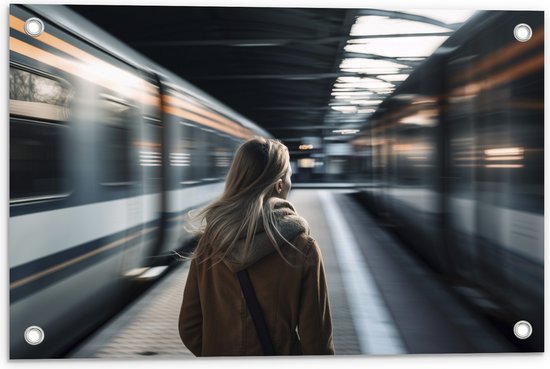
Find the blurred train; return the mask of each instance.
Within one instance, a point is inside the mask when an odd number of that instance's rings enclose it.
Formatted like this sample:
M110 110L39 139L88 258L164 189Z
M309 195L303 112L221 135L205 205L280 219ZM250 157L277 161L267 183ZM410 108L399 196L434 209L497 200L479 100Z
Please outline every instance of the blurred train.
M533 337L524 341L526 349L540 351L544 349L544 30L544 12L487 11L478 13L456 32L401 85L373 114L369 127L353 141L357 161L361 166L362 195L376 210L379 215L388 219L416 253L455 284L457 290L502 324L505 334L515 341L512 328L517 320L528 320L533 327ZM532 39L522 43L514 38L514 28L523 22L532 28Z
M224 179L236 148L244 139L253 136L270 136L267 132L161 67L148 60L63 6L31 5L10 5L10 69L9 73L10 145L10 207L9 230L10 304L10 355L11 359L60 357L76 343L113 314L139 279L146 280L158 276L173 258L171 254L189 240L188 212L210 201L223 191ZM29 345L24 338L24 331L31 326L38 326L44 330L44 341L37 345ZM25 22L34 16L44 23L44 33L32 38L25 32Z

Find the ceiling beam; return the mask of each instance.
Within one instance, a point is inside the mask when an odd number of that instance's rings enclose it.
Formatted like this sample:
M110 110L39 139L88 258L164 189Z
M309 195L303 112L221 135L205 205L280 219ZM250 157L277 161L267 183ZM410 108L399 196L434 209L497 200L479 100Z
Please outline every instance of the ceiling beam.
M384 60L394 62L400 64L406 65L412 68L417 67L425 58L421 60L416 61L416 60L410 61L412 60L401 60L404 58L419 58L418 56L402 57L389 57L376 54L363 53L351 52L345 52L345 58L364 58L380 60Z
M329 79L333 79L342 76L352 76L356 74L350 73L313 73L311 74L258 74L224 75L195 76L189 79L196 80L240 80L251 79L255 80L260 79L271 79L294 80L298 81L307 80Z
M251 80L270 79L296 81L312 80L333 79L340 77L353 76L379 76L381 73L363 73L341 72L334 73L322 73L300 74L250 74L228 75L218 75L196 76L188 77L189 80ZM420 62L401 61L391 57L391 61L395 61L397 63L409 65L414 63L418 64ZM413 69L412 67L408 68L401 68L399 73L411 73ZM368 54L359 54L363 56ZM346 55L352 54L350 52Z
M137 41L130 42L133 46L140 47L155 48L193 46L220 46L243 47L274 47L285 46L293 44L308 44L310 45L332 43L339 43L352 39L383 38L409 37L428 36L450 36L454 32L448 32L421 33L403 34L372 35L360 36L345 35L319 38L289 38L281 39L277 38L255 39L240 39L192 40L169 40L171 41L161 40Z
M166 47L195 46L221 46L244 47L265 47L284 46L292 44L309 44L313 45L318 44L334 43L349 39L349 34L329 37L315 38L277 38L255 39L234 39L194 40L175 40L165 41L161 40L137 41L131 42L132 45L142 47L149 47L153 48Z

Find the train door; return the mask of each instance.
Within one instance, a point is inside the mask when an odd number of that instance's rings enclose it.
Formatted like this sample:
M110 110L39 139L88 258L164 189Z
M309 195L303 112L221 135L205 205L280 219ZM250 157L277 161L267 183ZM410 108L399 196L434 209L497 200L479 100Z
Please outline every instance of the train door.
M143 238L142 205L142 180L138 165L138 154L134 143L139 140L141 132L141 116L138 106L129 96L122 96L114 91L108 91L101 88L97 92L96 105L97 139L96 146L98 163L99 187L100 196L111 204L113 220L118 226L117 237L121 239L123 252L119 273L124 276L139 264L139 256Z
M163 115L163 128L162 132L163 138L163 189L165 198L163 202L162 243L157 253L159 261L172 254L172 250L180 249L183 245L182 233L185 233L185 221L195 199L194 194L200 186L204 174L200 166L204 164L201 155L201 145L204 141L200 131L199 125L185 118L189 115L180 110L167 108ZM183 94L164 83L162 85L163 102L171 106L189 106L189 102Z
M137 195L129 199L128 214L129 225L139 223L139 231L141 235L140 246L128 248L123 260L123 273L128 277L137 276L147 268L154 265L161 233L161 221L163 196L162 191L162 125L160 105L160 90L155 76L143 73L136 96L139 96L139 105L132 129L134 130L129 148L131 155L136 159L131 161L135 171L134 176ZM150 271L146 276L151 277L157 276Z
M95 154L97 165L97 200L105 203L105 207L101 216L112 219L111 223L117 225L113 228L121 253L121 257L118 273L124 277L134 277L144 265L144 260L158 231L158 225L155 225L155 190L150 183L144 183L147 177L156 176L155 171L159 164L160 143L157 137L159 118L158 107L158 90L139 70L105 53L99 55L98 66L104 70L101 83L95 85L94 113L95 139Z
M178 150L178 139L181 134L178 118L165 108L168 100L173 99L174 91L161 80L159 83L160 88L161 114L162 128L159 133L161 145L160 150L162 158L160 170L162 176L160 200L161 213L159 218L160 234L158 242L151 257L152 264L157 265L165 262L164 257L167 251L174 242L175 222L178 197L177 189L178 185L179 173L183 167L187 165L189 159Z

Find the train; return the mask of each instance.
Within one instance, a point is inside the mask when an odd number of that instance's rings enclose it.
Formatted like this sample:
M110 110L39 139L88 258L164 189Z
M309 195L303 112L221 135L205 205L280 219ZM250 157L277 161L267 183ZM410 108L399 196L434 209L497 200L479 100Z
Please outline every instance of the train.
M496 324L506 337L522 350L544 351L544 13L533 11L480 11L454 33L387 98L370 118L366 128L352 140L358 187L363 198L378 217L396 231L400 238L462 297ZM523 341L513 336L513 325L520 320L527 320L533 327L533 336ZM514 30L520 23L531 27L532 35L528 41L515 40Z
M139 285L163 275L177 253L193 235L189 211L200 207L222 194L226 174L238 145L252 136L272 137L268 132L174 74L141 55L66 7L59 5L12 5L9 16L9 189L10 193L8 234L9 276L9 321L10 359L60 358L119 309ZM24 337L28 327L40 327L44 338L40 344L29 344ZM44 32L34 35L27 33L42 28Z

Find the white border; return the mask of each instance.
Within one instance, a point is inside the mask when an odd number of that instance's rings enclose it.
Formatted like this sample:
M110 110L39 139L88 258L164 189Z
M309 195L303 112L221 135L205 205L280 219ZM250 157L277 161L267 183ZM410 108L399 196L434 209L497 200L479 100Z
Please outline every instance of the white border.
M549 334L546 328L546 354L453 355L411 355L392 357L361 357L298 359L213 359L192 361L188 360L162 360L162 366L168 368L210 368L214 365L228 369L263 368L278 368L282 365L295 368L306 366L328 368L355 368L359 367L437 369L444 367L449 369L478 368L496 367L506 369L529 367L533 369L550 367ZM166 5L209 6L260 6L283 7L361 7L395 9L417 8L462 9L550 10L550 3L546 0L465 0L449 2L442 2L435 0L417 0L413 1L397 0L233 0L186 0L182 1L120 0L79 1L67 0L34 1L20 0L12 3L73 4L81 4ZM0 233L4 246L7 242L8 196L8 129L5 123L0 137L0 149L2 157L0 161L0 171L4 180L0 182L0 196L5 200L0 227ZM2 61L3 71L0 75L1 80L0 99L4 118L2 122L7 122L7 112L8 30L7 24L9 9L6 5L1 18L2 26L0 30L4 44ZM0 285L3 292L0 308L3 312L0 336L0 360L6 361L8 353L8 288L8 273L5 268L0 278ZM78 364L84 367L118 367L128 365L137 368L148 368L160 362L143 359L143 361L109 361L79 360ZM7 366L15 366L19 368L46 367L53 368L74 366L76 361L70 360L9 362ZM0 255L7 269L7 246ZM545 123L548 122L548 89L546 88L546 108ZM548 176L548 167L546 166L545 184L550 183ZM546 292L544 296L548 297L548 278L545 278ZM546 260L546 276L550 267L547 255ZM548 87L548 67L544 87ZM549 131L547 127L545 137L548 143ZM547 195L545 203L545 213L549 214L547 208ZM547 326L550 316L546 314ZM546 313L549 305L546 301ZM545 22L548 28L547 16ZM546 245L547 254L549 249Z

